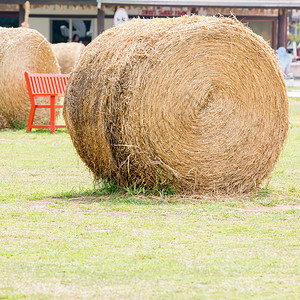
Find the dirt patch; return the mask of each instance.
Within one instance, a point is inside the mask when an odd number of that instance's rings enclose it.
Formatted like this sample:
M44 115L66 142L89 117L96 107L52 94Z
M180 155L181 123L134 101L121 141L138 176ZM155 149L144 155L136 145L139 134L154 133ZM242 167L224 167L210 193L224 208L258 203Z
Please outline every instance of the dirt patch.
M246 219L232 218L228 218L230 219L225 219L221 221L227 223L238 222L244 222L245 220Z
M252 206L250 207L238 208L239 212L240 211L251 213L255 213L274 212L282 212L292 210L296 210L300 209L300 205L278 205L274 206Z

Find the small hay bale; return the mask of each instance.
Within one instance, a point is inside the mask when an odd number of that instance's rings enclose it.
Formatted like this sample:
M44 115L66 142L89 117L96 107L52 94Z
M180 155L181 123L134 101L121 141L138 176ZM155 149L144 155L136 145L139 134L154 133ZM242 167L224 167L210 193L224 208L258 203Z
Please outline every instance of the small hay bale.
M85 47L83 44L74 42L69 42L71 43L62 43L52 44L51 46L54 53L57 59L61 69L61 73L66 74L70 73Z
M82 159L96 178L111 178L123 185L137 184L152 187L163 184L174 185L180 193L197 194L234 194L251 192L271 173L282 149L288 130L288 98L283 78L274 52L265 41L239 22L230 18L189 16L170 19L133 20L106 31L89 45L71 74L67 87L64 108L64 116L74 145Z
M36 73L60 73L60 69L49 42L39 33L35 30L26 28L0 28L0 112L7 120L11 128L14 124L23 125L27 124L29 112L31 104L24 76L25 71ZM50 116L49 109L36 109L35 122L46 123L50 121Z

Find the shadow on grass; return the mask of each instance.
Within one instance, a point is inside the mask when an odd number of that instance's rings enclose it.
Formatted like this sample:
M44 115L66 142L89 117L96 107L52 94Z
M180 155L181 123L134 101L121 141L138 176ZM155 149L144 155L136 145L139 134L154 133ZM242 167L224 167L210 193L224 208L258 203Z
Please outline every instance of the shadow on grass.
M26 132L26 128L22 129L17 129L21 131L23 131L24 130L26 134L47 134L52 135L52 132L51 134L50 129L37 129L35 128L30 131L31 132ZM64 134L68 133L68 130L65 128L58 128L57 130L56 128L55 134Z
M172 204L176 204L183 203L183 201L172 197L163 197L153 196L147 195L149 196L141 195L131 196L124 192L124 193L121 192L109 194L100 194L91 190L86 190L85 192L73 193L71 192L60 195L54 195L51 199L81 203L88 204L106 202L117 205L118 204L123 204L146 205L151 205Z
M263 207L274 207L279 205L292 204L299 204L299 200L293 199L290 194L280 193L277 192L268 187L258 188L255 193L234 195L184 195L174 192L156 189L147 189L143 187L138 188L134 187L127 187L125 188L119 187L113 184L103 184L103 182L99 188L98 184L91 189L71 190L62 194L53 195L51 199L74 202L83 204L88 204L106 202L114 205L121 204L148 205L180 205L184 204L188 205L193 204L209 204L224 203L225 206L230 207L237 207L247 205L253 205Z
M183 197L182 195L179 195L173 187L164 186L160 186L150 189L143 186L139 187L135 185L128 187L121 187L113 182L107 182L103 181L94 183L94 188L90 189L75 190L71 190L62 194L54 195L53 198L56 199L74 201L88 203L101 202L105 201L114 204L121 204L149 205L172 204L178 204L195 202L195 199Z
M73 201L83 203L108 202L114 204L132 204L139 205L182 204L191 204L210 203L212 204L217 202L222 203L222 202L226 203L226 206L239 206L245 201L264 206L269 206L276 205L278 201L272 200L272 191L267 188L258 189L255 194L223 195L184 195L177 193L175 188L167 186L160 186L150 189L143 186L138 187L134 185L127 187L121 187L113 182L96 182L92 189L71 190L62 194L54 195L52 198L56 199Z

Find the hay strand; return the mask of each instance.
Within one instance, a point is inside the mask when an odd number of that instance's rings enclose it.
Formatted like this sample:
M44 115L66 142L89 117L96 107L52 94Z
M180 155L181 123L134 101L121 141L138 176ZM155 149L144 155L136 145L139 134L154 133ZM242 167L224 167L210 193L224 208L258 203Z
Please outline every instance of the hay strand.
M185 16L171 19L132 20L106 31L90 44L86 48L70 77L66 91L64 115L74 146L82 159L97 178L111 178L123 185L137 184L153 187L159 184L173 185L182 193L196 194L213 193L231 194L252 192L264 179L269 177L277 161L287 136L288 126L288 100L283 78L274 52L265 41L233 18Z
M29 23L28 23L30 11L30 2L28 1L26 1L24 5L25 9L25 16L24 21L21 25L21 27L28 28L29 28Z

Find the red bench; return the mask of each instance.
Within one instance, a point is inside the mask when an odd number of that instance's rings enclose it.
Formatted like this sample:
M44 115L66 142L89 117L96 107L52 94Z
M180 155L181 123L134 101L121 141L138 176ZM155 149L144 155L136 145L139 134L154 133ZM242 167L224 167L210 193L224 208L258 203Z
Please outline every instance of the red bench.
M32 128L50 128L50 133L55 133L55 128L65 128L65 125L55 125L55 112L56 108L61 108L64 106L61 104L56 104L56 97L63 97L64 95L65 89L69 76L65 74L47 74L31 73L25 72L25 78L31 103L31 107L26 131L30 132ZM50 125L33 125L34 117L36 108L50 108ZM50 104L36 104L36 97L50 97Z

